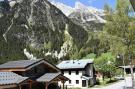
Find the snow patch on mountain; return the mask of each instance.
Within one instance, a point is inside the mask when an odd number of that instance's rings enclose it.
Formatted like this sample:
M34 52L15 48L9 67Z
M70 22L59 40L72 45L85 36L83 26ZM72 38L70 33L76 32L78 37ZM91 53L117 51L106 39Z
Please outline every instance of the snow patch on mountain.
M51 3L52 4L62 11L66 16L67 16L73 12L75 10L73 8L62 3L54 1L50 1Z
M104 10L95 8L96 7L88 6L87 6L82 3L78 1L75 3L75 9L78 10L91 12L91 13L99 15L105 15L104 12Z
M74 7L71 7L60 2L52 1L50 1L50 2L62 11L65 15L70 17L71 18L72 18L72 14L74 13L79 14L81 14L81 20L84 22L91 21L95 21L101 23L106 23L106 20L102 19L104 18L101 18L105 16L104 11L105 10L94 8L96 7L88 6L87 6L78 1L77 0ZM75 14L73 18L76 18Z
M70 18L76 18L75 14L77 13L80 14L82 21L82 22L86 23L84 22L91 21L95 21L99 23L106 23L106 21L102 18L105 14L104 15L104 10L95 8L90 6L87 6L78 1L75 3L75 8L74 12L70 14Z

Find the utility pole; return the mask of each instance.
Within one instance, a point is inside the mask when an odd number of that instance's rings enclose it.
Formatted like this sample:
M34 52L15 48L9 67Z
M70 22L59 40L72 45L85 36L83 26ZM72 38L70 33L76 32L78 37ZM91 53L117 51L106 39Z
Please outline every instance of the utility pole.
M133 67L133 55L130 51L128 57L128 58L130 62L130 66L131 76L132 84L132 88L135 89L134 74Z
M135 89L135 85L134 78L133 65L132 59L130 59L130 67L131 73L132 85L133 89Z

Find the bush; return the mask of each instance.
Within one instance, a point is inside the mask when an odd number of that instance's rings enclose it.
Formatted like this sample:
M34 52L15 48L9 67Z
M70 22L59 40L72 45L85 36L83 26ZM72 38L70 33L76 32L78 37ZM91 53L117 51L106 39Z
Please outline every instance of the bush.
M98 79L96 79L96 85L100 85L100 80Z

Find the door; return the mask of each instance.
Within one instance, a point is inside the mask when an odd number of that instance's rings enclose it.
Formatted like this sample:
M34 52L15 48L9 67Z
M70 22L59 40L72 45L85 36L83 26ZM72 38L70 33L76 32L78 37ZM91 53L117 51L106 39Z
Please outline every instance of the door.
M82 87L86 87L86 80L82 80Z

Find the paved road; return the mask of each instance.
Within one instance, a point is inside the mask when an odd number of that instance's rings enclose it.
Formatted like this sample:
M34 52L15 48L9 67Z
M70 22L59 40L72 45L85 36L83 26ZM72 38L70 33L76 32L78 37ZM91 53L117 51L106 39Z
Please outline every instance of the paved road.
M109 85L101 88L91 88L94 89L125 89L122 87L126 85L127 87L131 87L132 85L131 77L126 77L126 82L125 84L125 80L122 80L114 84Z

